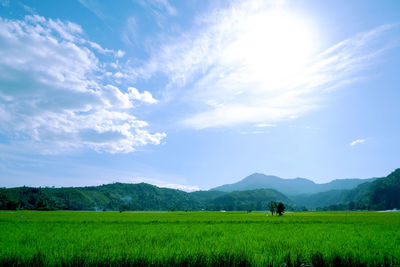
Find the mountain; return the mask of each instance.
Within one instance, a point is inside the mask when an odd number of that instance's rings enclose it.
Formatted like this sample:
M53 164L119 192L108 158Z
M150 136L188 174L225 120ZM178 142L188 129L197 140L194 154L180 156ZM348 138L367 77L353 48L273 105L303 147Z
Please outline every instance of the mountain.
M358 210L362 209L377 210L400 208L400 169L397 169L386 177L378 179L374 178L365 180L358 179L336 180L326 184L316 184L309 180L300 178L292 179L282 179L278 177L259 174L254 174L244 179L238 183L219 187L220 191L214 190L189 193L174 189L160 188L156 186L143 183L137 184L129 184L117 183L99 186L58 188L35 188L31 187L5 188L0 188L0 209L61 210L193 210L266 210L269 201L283 202L290 209L300 209L306 207L311 209L334 210ZM260 186L280 188L278 189L252 189ZM235 189L251 188L248 190L239 190L231 192L226 191ZM311 194L303 192L314 192L318 190L329 190ZM291 193L290 198L280 191ZM356 184L359 184L354 188L350 188Z
M227 192L217 191L213 190L215 191L199 191L191 192L190 194L194 197L199 201L201 202L208 201L217 197L227 194Z
M57 188L38 188L24 187L5 189L0 189L0 209L17 209L15 208L46 210L50 209L73 210L196 210L200 208L199 203L194 197L187 193L182 191L173 189L161 188L146 183L134 184L115 183L101 186L83 187Z
M13 210L17 209L40 210L154 210L218 210L222 209L229 210L240 210L259 209L266 210L269 201L277 201L284 202L289 207L294 206L291 200L281 193L275 190L269 189L263 189L237 192L201 191L189 193L173 189L162 188L144 183L136 184L115 183L107 185L87 187L51 188L43 188L23 187L6 189L0 187L0 209L4 209Z
M352 202L357 201L365 203L368 209L377 210L381 210L400 209L400 168L399 168L384 178L375 180L369 184L359 186L348 195L352 197Z
M275 176L266 175L258 173L255 173L236 183L224 185L210 189L212 191L220 191L227 192L249 190L267 188L274 189L287 195L315 194L316 193L333 190L342 190L351 189L363 183L375 180L377 178L365 179L339 179L323 184L317 184L310 180L303 178L285 179Z
M349 195L349 190L331 190L329 191L316 193L314 194L306 194L291 196L290 198L296 205L301 207L305 207L309 209L313 209L325 207L342 203L347 201L348 193Z
M299 206L303 206L312 209L327 207L340 204L353 202L354 203L358 203L358 209L367 209L364 203L369 193L372 183L373 179L371 182L366 182L359 185L356 188L344 190L331 190L317 193L313 194L305 194L292 196L289 198Z
M378 179L358 185L357 187L349 190L333 190L310 195L299 195L291 197L291 200L299 206L304 206L311 209L338 210L383 210L400 209L400 169L397 169L386 177Z

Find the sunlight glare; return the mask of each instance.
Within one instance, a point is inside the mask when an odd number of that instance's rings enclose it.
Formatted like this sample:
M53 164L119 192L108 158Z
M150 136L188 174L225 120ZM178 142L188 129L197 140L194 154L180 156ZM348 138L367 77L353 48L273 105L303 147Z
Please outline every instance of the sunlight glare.
M240 24L237 30L236 39L228 47L223 55L223 60L227 63L234 65L240 64L241 67L247 69L246 74L251 73L252 80L264 85L259 89L266 90L269 88L275 88L278 84L283 82L287 83L293 81L307 64L314 49L313 46L311 27L303 20L288 13L274 10L267 13L262 13L250 16L248 20Z

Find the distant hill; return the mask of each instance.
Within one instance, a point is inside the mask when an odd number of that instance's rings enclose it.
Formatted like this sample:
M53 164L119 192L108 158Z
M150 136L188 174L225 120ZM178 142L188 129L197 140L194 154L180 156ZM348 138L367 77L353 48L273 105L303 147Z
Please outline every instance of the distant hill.
M107 185L90 187L52 188L38 188L24 187L5 189L0 189L0 209L13 209L17 208L46 210L51 209L74 210L175 210L195 210L200 208L198 201L188 193L179 190L162 188L143 183L137 184L131 184L116 183Z
M304 207L311 209L334 210L371 210L400 209L400 169L397 169L386 177L378 179L373 178L364 180L358 179L335 180L326 184L316 184L309 180L300 178L292 179L282 179L278 177L259 174L254 174L235 184L217 187L221 190L200 191L189 193L174 189L162 188L152 185L143 183L137 184L129 184L117 183L99 186L58 188L35 188L31 187L5 188L0 188L0 209L14 210L18 209L41 210L140 210L251 210L267 210L267 206L270 201L283 202L290 210L298 210ZM259 186L272 187L277 189L252 189ZM328 190L323 192L309 193L319 190ZM250 190L238 190L245 188ZM237 190L232 192L227 190Z
M274 189L287 195L313 194L333 190L345 190L354 188L363 183L375 180L377 178L365 179L339 179L323 184L317 184L310 180L303 178L285 179L275 176L266 175L258 173L255 173L236 183L224 185L210 189L212 191L220 191L227 192L249 190L268 188Z
M383 210L400 209L400 169L396 169L396 170L387 176L381 179L378 179L370 183L360 185L355 189L350 191L348 195L348 200L350 205L354 206L354 203L363 203L366 208L373 210Z
M291 200L299 206L304 206L313 209L317 208L321 209L330 210L382 210L400 209L400 169L397 169L386 177L378 179L358 185L357 187L349 190L334 190L308 195L302 195L292 196Z
M266 210L269 201L281 201L288 205L293 205L292 201L278 191L266 189L236 192L231 193L215 191L201 191L189 193L178 190L163 188L143 183L137 184L131 184L115 183L107 185L88 187L50 188L40 188L24 187L5 189L0 187L0 209L57 210L144 210L217 210L223 209L228 210L240 210L257 209Z
M329 206L337 205L346 203L347 204L351 202L358 203L357 206L354 206L354 209L367 209L368 207L365 203L369 193L372 185L372 181L370 182L366 182L359 185L355 188L346 190L333 190L312 194L306 194L291 196L290 199L297 205L306 207L310 209L323 208L329 208ZM336 207L331 207L334 209ZM343 209L343 205L341 208Z
M190 194L194 197L199 201L201 202L208 201L217 197L227 194L227 192L217 191L213 190L215 191L199 191L191 192Z
M347 196L348 198L349 190L332 190L313 194L306 194L291 196L290 199L297 205L301 207L305 207L309 209L323 208L329 206L334 205L348 201Z
M257 190L240 191L230 192L212 191L208 191L210 198L203 198L202 204L205 205L205 209L210 210L244 210L267 210L268 204L270 201L283 202L289 210L295 207L294 203L287 197L281 193L275 190L271 189L255 189ZM198 196L198 193L194 192L193 194ZM213 196L211 194L216 193L214 192L219 192Z

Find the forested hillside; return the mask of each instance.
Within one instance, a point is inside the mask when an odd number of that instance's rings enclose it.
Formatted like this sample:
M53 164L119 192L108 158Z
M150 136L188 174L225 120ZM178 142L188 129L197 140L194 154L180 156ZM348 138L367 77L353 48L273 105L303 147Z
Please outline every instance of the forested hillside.
M292 197L292 200L298 205L303 205L309 208L316 208L324 210L383 210L400 209L400 169L396 169L394 172L383 178L361 184L355 188L350 190L329 191L312 195Z
M368 208L375 210L395 209L400 209L400 169L396 169L396 170L383 179L379 179L370 183L366 185L359 185L356 189L349 194L353 196L352 201L363 201Z
M256 189L258 190L238 191L227 193L219 194L219 196L209 199L203 200L203 205L205 205L207 210L218 210L222 209L227 210L267 210L268 205L269 201L284 202L288 209L292 209L295 208L294 203L281 193L275 190L271 189Z
M363 183L351 190L333 190L312 194L305 194L288 197L277 190L271 189L259 189L242 191L224 192L214 190L189 193L174 189L160 188L156 186L144 183L136 184L129 184L117 183L99 186L85 187L53 188L39 188L25 187L0 189L0 209L57 210L139 210L240 210L267 210L268 202L273 201L284 202L288 209L299 210L305 208L323 210L376 210L400 208L400 168L386 177Z
M122 210L194 210L242 210L255 209L266 210L269 201L278 201L283 202L290 207L294 206L292 202L284 195L274 190L263 189L229 193L214 191L202 191L190 193L172 189L162 188L143 183L139 184L131 184L116 183L112 184L94 187L60 188L41 188L23 187L7 189L0 189L0 209L57 210Z
M0 207L3 209L28 209L49 210L53 209L70 210L195 210L200 208L198 202L190 194L178 190L162 188L143 183L137 184L129 184L116 183L112 184L94 187L60 188L35 188L25 187L6 189L0 189Z

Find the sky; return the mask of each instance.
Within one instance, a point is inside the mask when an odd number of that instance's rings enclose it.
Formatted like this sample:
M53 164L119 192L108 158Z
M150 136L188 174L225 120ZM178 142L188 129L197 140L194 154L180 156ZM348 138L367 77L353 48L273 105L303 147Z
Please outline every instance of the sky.
M382 177L400 167L400 1L395 0L379 1L260 0L238 1L200 0L177 1L167 0L132 0L110 1L82 0L0 0L0 187L33 186L81 186L106 184L115 182L136 183L141 182L188 191L202 190L237 181L255 172L287 178L303 177L321 184L336 179Z

